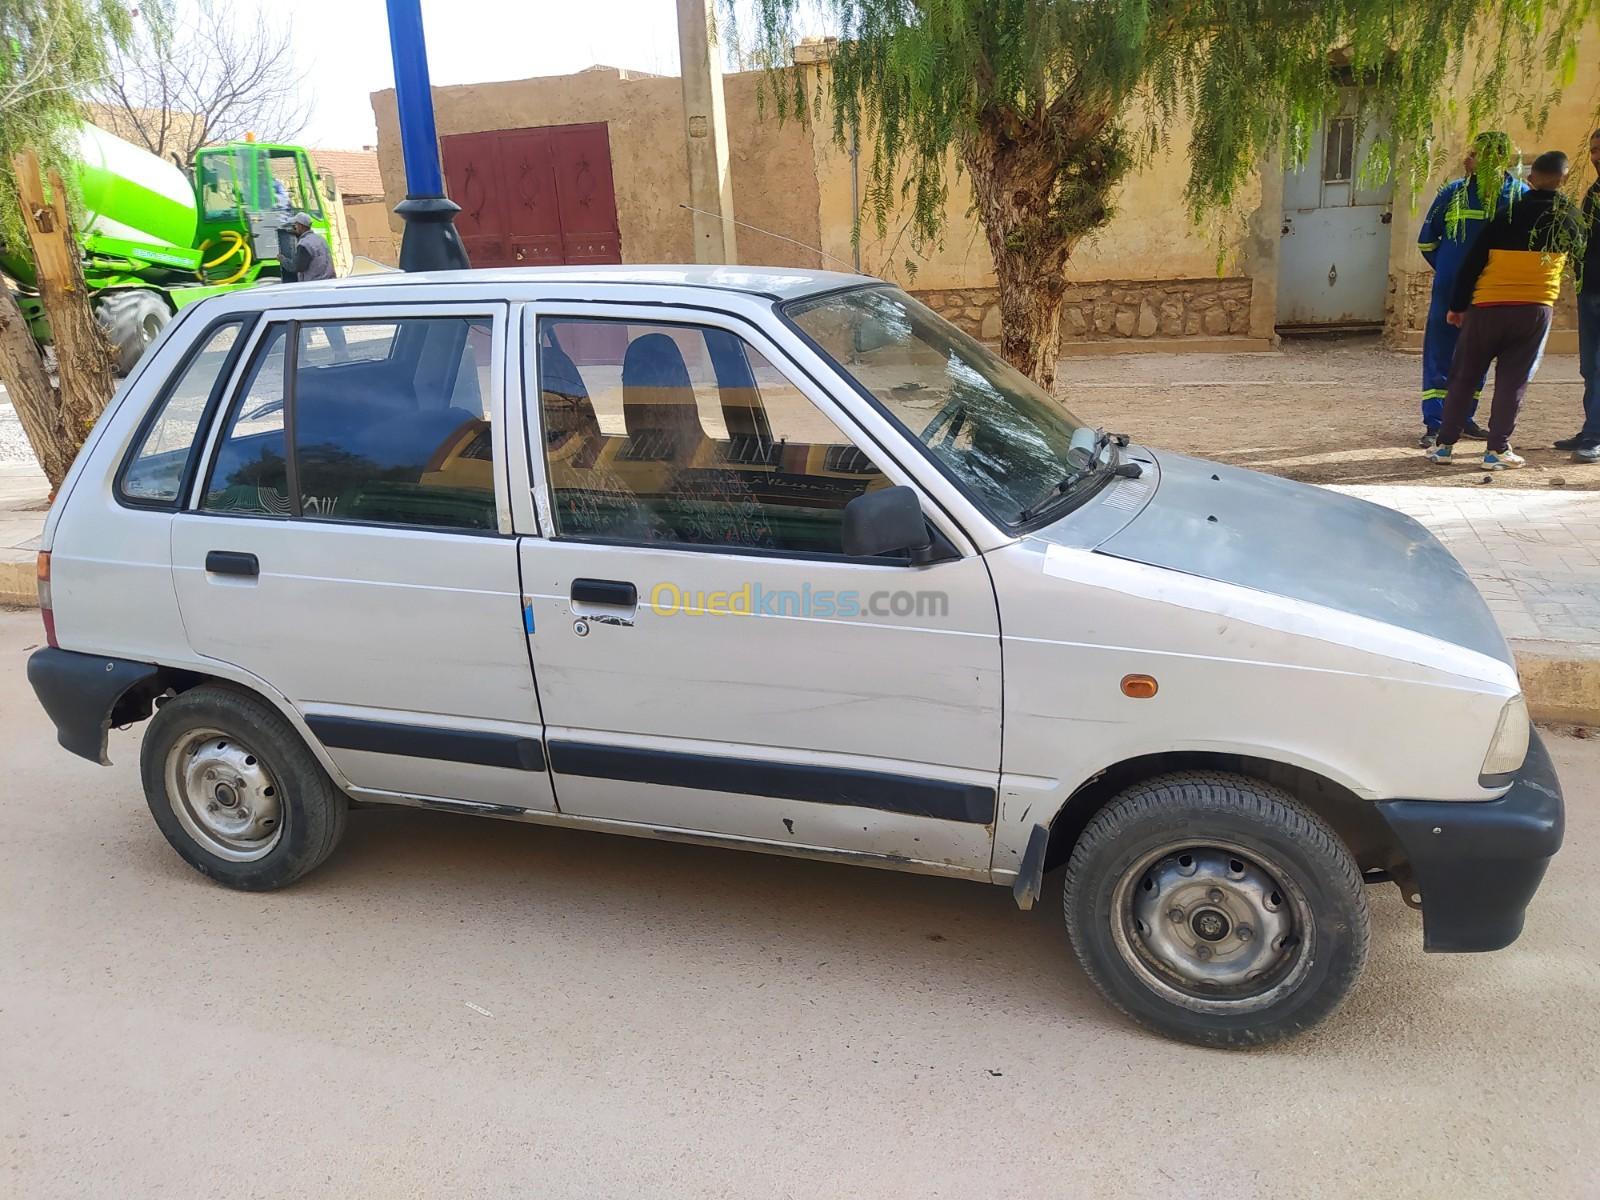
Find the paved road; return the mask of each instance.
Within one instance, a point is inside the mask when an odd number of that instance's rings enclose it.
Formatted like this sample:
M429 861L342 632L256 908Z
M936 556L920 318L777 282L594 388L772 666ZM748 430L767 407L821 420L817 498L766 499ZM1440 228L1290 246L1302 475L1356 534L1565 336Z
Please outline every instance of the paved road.
M360 813L340 853L302 886L271 896L238 895L205 882L172 855L146 814L136 779L136 732L116 735L108 770L59 752L23 681L24 651L38 638L36 614L0 614L0 1194L8 1197L571 1196L1359 1196L1596 1195L1600 1156L1600 741L1554 740L1569 795L1571 829L1519 944L1497 956L1424 957L1415 921L1387 888L1374 892L1376 933L1367 976L1331 1026L1290 1046L1240 1056L1176 1046L1132 1030L1097 1000L1068 955L1054 904L1021 915L1001 888L425 813Z

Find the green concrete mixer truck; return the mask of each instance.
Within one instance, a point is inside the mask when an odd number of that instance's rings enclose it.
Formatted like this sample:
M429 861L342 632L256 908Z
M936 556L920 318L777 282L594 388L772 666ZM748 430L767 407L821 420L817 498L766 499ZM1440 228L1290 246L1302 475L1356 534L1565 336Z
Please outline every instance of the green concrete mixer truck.
M244 141L204 147L197 152L192 179L174 165L97 127L85 125L79 135L75 160L69 165L82 204L78 225L85 277L96 315L115 347L120 374L128 371L176 310L209 295L293 277L288 220L296 211L309 214L314 228L333 244L321 182L304 147ZM0 244L0 269L15 282L21 307L41 345L49 340L48 325L36 293L34 265L26 246Z

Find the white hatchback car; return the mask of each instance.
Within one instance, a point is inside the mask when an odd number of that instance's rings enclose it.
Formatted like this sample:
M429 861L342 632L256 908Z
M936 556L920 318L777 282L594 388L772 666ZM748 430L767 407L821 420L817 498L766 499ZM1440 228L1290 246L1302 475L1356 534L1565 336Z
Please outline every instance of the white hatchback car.
M150 811L173 847L200 872L238 889L281 888L329 856L353 807L408 805L850 862L1004 884L1028 908L1049 869L1064 866L1065 921L1086 972L1114 1004L1147 1027L1205 1045L1254 1045L1303 1030L1333 1011L1358 975L1368 946L1365 884L1391 879L1421 915L1428 950L1489 950L1511 943L1563 830L1562 800L1549 758L1530 725L1506 643L1463 570L1423 528L1397 513L1309 486L1144 448L1086 426L996 357L896 288L855 275L666 267L394 275L256 290L208 300L180 313L105 414L53 505L39 562L48 643L28 672L67 749L104 762L107 727L150 717L141 764Z

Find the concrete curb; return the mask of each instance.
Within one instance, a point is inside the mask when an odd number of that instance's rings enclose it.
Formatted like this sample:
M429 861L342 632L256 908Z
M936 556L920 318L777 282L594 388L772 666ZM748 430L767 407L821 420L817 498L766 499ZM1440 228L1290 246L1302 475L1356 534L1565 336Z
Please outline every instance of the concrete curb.
M0 548L0 607L37 607L37 557L35 553Z
M1515 639L1510 641L1531 714L1536 721L1581 725L1600 725L1600 645L1577 645L1555 642Z

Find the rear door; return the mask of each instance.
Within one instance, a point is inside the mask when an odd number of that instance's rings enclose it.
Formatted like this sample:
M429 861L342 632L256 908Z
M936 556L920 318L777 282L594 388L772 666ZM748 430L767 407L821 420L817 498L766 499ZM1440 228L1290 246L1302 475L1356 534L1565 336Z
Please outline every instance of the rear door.
M502 303L385 306L269 313L254 331L187 509L175 518L172 535L174 579L189 640L196 653L245 669L294 703L357 789L519 809L553 809L541 744L542 729L523 636L516 548L505 491L502 410L507 309Z

